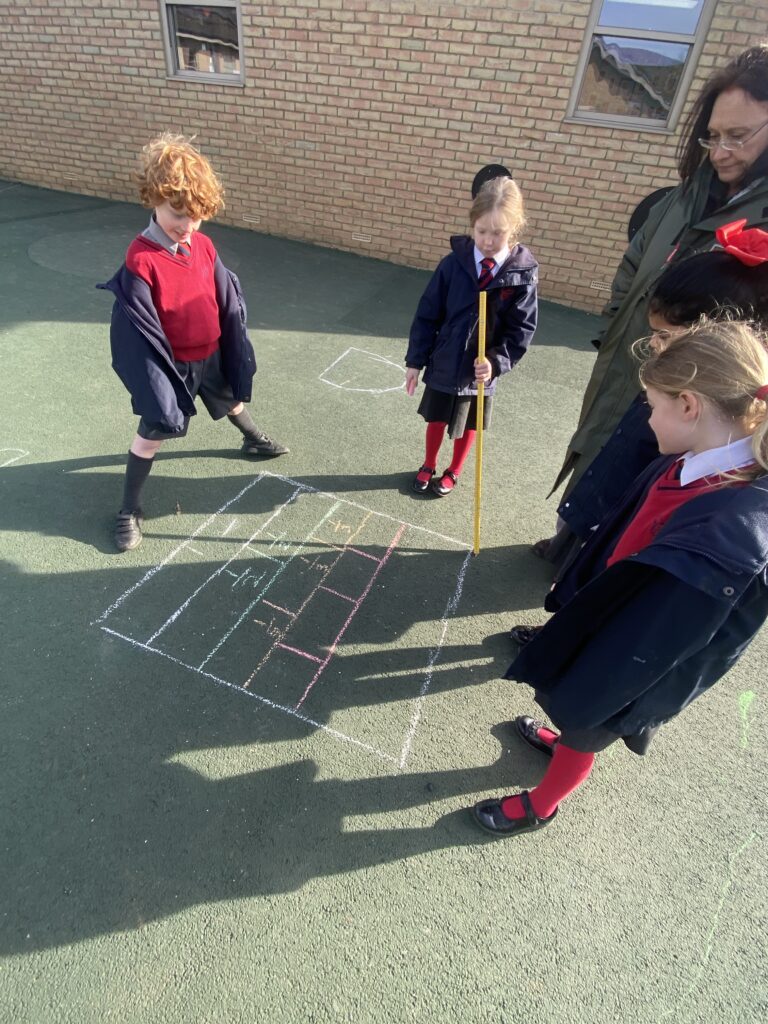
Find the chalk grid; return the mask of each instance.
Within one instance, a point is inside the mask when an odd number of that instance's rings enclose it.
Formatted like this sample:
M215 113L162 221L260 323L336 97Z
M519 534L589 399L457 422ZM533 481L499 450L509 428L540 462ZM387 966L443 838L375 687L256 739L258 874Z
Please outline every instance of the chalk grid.
M432 677L446 639L449 622L458 606L471 553L466 543L410 524L286 477L265 472L258 475L108 607L95 622L103 631L153 655L161 656L221 686L230 687L272 709L290 715L340 741L353 744L403 768L410 753ZM314 704L327 704L328 718L340 716L332 697L357 685L345 676L344 655L360 650L371 663L370 634L384 635L385 609L402 600L405 608L418 592L428 595L415 600L427 605L421 629L430 632L430 644L417 651L423 667L401 675L390 702L379 686L371 695L363 688L360 703L369 705L347 713L358 733L333 727L312 714ZM446 570L423 577L417 556L435 551ZM357 618L366 601L372 614ZM381 643L389 653L394 644Z

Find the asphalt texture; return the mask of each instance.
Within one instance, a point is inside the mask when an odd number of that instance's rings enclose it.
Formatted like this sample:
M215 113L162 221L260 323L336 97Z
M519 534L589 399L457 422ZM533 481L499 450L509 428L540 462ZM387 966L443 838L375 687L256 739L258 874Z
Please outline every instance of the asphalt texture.
M500 386L485 447L482 551L472 558L473 463L449 498L416 498L408 488L422 460L423 425L402 386L405 337L427 273L212 224L205 228L244 286L259 366L251 411L259 425L292 449L278 460L244 459L234 427L199 414L185 439L164 446L146 488L145 542L132 553L116 554L110 538L135 418L108 355L110 295L93 287L110 276L147 217L140 207L2 182L1 191L0 616L3 640L0 697L0 1019L4 1022L228 1022L380 1022L716 1024L766 1020L766 635L763 631L728 678L663 730L645 759L616 746L601 755L589 783L561 807L556 823L535 834L498 842L475 829L466 809L478 799L536 785L547 760L518 741L504 722L535 709L528 689L499 679L514 653L507 632L516 622L541 622L549 574L529 545L552 532L556 502L545 499L574 425L592 361L595 318L545 302L532 351Z

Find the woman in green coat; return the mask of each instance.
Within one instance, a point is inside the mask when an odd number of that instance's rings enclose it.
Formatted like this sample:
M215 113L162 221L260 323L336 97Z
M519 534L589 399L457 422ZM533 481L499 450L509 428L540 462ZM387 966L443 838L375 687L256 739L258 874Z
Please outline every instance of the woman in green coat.
M646 312L651 291L668 263L714 248L717 227L745 218L749 227L768 227L768 45L751 47L710 78L691 111L678 147L680 184L656 204L628 247L613 281L611 298L604 310L597 357L584 397L578 426L571 439L563 465L553 487L553 492L570 476L565 497L588 468L640 390L637 368L630 351L633 341L650 333ZM553 539L537 543L535 550L544 557L552 557L561 545Z

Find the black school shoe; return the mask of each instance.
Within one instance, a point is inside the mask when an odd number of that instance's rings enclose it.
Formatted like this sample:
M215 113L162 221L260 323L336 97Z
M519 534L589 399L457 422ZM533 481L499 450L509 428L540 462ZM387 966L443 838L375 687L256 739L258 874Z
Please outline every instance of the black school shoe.
M542 728L547 728L545 724L528 716L518 716L511 724L515 729L520 737L526 741L530 746L550 757L554 755L555 743L549 744L538 736L538 730Z
M242 450L243 454L270 457L280 456L289 452L289 448L273 440L261 430L244 438Z
M115 544L118 550L122 552L134 549L140 545L143 537L142 528L143 512L139 509L130 511L120 510L117 516L114 537Z
M458 482L458 476L449 469L446 469L441 475L438 480L433 481L432 485L432 489L434 493L441 497L448 495L454 490ZM453 481L453 487L449 487L447 488L442 485L442 479L447 476Z
M436 469L425 465L423 465L418 472L417 477L414 480L412 486L413 491L417 493L424 493L429 489L431 478L435 475ZM430 473L430 479L426 481L419 480L418 475L422 473Z
M516 835L541 829L551 822L557 814L557 808L548 818L538 818L531 805L528 791L517 794L521 799L526 814L526 818L516 819L510 819L503 812L501 808L501 800L487 800L477 803L471 810L474 822L482 829L498 838Z
M524 646L532 640L533 640L543 627L524 624L518 624L511 629L509 636L512 640L520 646Z

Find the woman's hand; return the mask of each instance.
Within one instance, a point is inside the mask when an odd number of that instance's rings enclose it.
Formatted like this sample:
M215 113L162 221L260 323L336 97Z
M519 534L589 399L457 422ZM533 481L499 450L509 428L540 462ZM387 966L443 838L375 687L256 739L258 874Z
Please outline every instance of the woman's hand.
M476 359L474 364L475 368L475 378L476 382L480 382L487 383L491 380L493 371L491 363L486 359Z
M406 368L405 381L405 387L406 393L410 396L414 395L419 380L420 370L415 368L408 367Z

